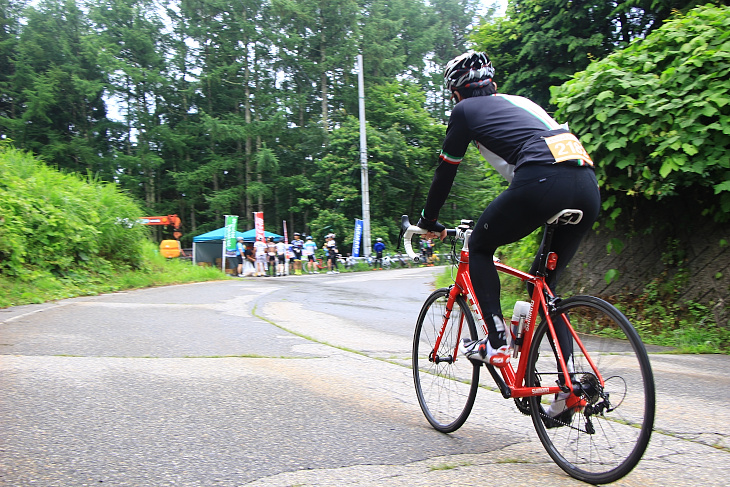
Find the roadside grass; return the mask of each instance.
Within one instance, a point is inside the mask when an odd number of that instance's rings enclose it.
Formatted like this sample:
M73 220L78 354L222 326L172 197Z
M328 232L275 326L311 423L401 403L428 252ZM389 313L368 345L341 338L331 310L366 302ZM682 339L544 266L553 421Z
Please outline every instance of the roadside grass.
M159 286L229 279L218 268L194 266L189 262L176 259L167 259L159 255L155 245L151 242L145 243L144 264L138 269L99 269L93 272L87 271L70 272L62 276L46 271L37 269L24 279L10 278L0 274L0 308L30 304L35 304L68 298Z

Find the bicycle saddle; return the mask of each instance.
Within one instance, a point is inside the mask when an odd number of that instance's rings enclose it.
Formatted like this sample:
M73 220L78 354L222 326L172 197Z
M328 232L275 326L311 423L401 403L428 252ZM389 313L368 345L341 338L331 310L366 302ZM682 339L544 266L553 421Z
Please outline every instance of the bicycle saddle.
M582 220L583 214L582 210L574 209L564 209L559 212L549 219L548 218L547 224L559 224L557 225L576 224Z

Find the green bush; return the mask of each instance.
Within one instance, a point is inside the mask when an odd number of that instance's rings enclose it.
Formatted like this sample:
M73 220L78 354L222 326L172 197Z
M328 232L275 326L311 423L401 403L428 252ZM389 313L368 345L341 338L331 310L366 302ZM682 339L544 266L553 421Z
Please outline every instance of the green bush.
M632 197L657 201L668 196L680 195L695 200L700 210L720 221L727 221L730 216L730 159L726 156L730 142L730 7L709 5L676 16L644 39L636 40L628 47L595 62L561 86L552 89L553 102L558 106L556 117L569 123L597 164L597 173L602 189L611 195L604 200L604 209L611 220L632 206Z
M33 280L46 271L60 277L72 277L80 272L94 271L103 273L111 268L139 268L142 264L142 245L148 232L146 228L133 224L142 214L140 207L129 197L119 192L113 184L90 181L76 175L63 174L48 167L30 155L4 145L0 147L0 274L26 280Z

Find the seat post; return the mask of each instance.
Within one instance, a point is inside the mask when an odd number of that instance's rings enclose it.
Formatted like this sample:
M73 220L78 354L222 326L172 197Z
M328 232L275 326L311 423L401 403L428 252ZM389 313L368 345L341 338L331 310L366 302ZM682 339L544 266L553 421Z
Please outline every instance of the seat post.
M554 231L557 224L556 222L552 223L546 223L545 226L542 249L542 252L539 257L538 266L537 270L536 275L540 277L546 277L547 271L547 263Z

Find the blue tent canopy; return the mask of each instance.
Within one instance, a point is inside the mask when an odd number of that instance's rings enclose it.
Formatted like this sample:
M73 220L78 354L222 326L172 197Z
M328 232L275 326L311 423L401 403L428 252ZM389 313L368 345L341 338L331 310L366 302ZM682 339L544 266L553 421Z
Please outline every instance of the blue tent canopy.
M246 242L254 242L255 240L256 232L254 228L245 232L237 232L237 237L242 236ZM265 238L273 237L274 241L281 241L285 238L283 236L272 232L265 231Z
M225 236L225 226L216 230L197 236L193 238L193 263L208 262L216 266L216 262L220 262L221 270L225 270L226 266L230 267L226 254L223 243ZM241 237L247 242L255 242L255 229L244 232L236 232L236 238ZM273 237L275 241L283 241L283 236L270 232L265 232L266 237ZM236 266L234 261L233 267Z
M197 236L193 238L193 242L207 242L222 241L225 237L225 227L223 227ZM247 242L255 242L255 229L252 229L245 232L236 232L236 238L241 237ZM265 231L265 237L273 237L275 241L279 241L283 239L283 236L271 232Z

